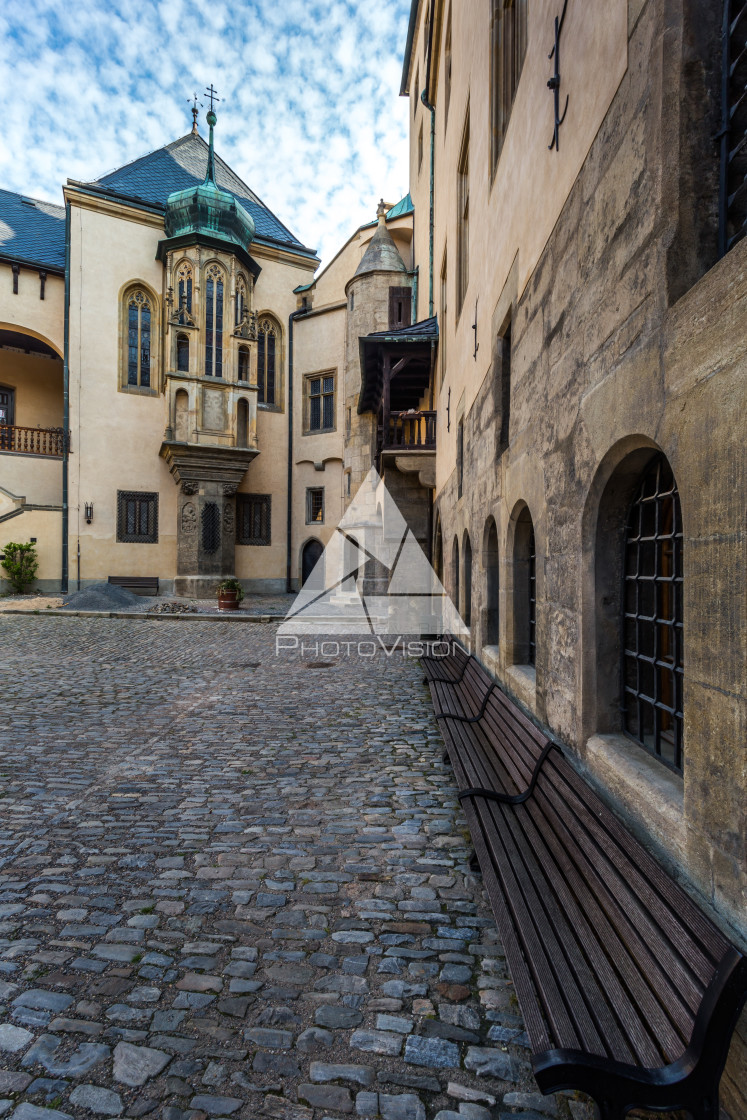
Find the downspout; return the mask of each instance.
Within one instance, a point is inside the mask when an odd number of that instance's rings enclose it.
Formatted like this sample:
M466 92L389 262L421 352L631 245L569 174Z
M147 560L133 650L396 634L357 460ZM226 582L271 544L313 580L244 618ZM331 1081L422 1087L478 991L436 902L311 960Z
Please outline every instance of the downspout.
M288 377L289 381L288 396L288 448L287 471L287 536L286 559L286 593L290 594L292 590L292 495L293 473L293 328L295 320L304 317L307 313L307 308L301 308L290 314L288 322Z
M433 10L431 10L431 19L429 29L428 58L425 83L425 87L421 94L421 101L431 115L430 142L430 173L429 196L429 318L433 318L434 310L434 178L435 156L435 106L428 101L428 93L430 81L433 39Z
M409 274L412 279L412 299L411 322L413 325L418 321L417 316L418 289L419 273L419 268L417 265Z
M62 544L61 567L61 594L67 594L69 574L68 533L69 516L68 505L68 466L69 444L69 321L70 285L70 258L71 224L70 203L66 200L65 243L64 310L64 350L63 373L63 451L62 474Z

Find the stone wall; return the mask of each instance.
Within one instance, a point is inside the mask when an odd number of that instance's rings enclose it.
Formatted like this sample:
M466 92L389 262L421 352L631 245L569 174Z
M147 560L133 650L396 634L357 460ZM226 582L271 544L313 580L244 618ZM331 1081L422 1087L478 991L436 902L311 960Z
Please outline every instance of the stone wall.
M483 538L491 515L498 526L500 561L500 644L485 660L510 689L575 752L579 766L738 940L747 936L747 805L744 542L744 405L747 376L747 244L716 263L716 177L718 14L705 0L650 0L630 5L629 67L541 258L523 291L480 293L493 301L495 333L511 314L511 407L508 450L500 452L503 362L500 344L480 390L466 411L463 498L452 469L437 496L448 590L454 594L451 560L455 536L462 556L466 529L473 553L471 643L479 652L485 643L486 579ZM610 699L618 678L619 615L610 607L619 588L614 535L644 465L660 449L671 464L679 489L684 524L685 778L664 769L621 734L620 711ZM515 664L514 544L525 505L532 516L537 546L537 669ZM744 1044L736 1037L722 1090L723 1102L735 1117L747 1115ZM472 356L450 349L450 362L472 362ZM452 427L459 419L459 402L452 401Z

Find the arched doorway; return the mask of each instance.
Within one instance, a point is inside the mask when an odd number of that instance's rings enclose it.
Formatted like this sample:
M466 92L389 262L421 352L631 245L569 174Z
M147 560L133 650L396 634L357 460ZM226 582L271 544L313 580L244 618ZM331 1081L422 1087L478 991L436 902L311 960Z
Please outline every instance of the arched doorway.
M495 521L491 516L486 525L483 553L483 563L486 573L486 602L484 636L485 644L496 647L499 643L499 580L498 557L498 535Z
M302 552L302 585L310 589L324 590L324 574L323 563L317 568L318 563L323 555L323 546L319 540L313 538L304 545Z
M465 530L463 541L463 585L461 589L461 614L464 621L467 626L471 626L472 586L472 551L471 544L468 532Z

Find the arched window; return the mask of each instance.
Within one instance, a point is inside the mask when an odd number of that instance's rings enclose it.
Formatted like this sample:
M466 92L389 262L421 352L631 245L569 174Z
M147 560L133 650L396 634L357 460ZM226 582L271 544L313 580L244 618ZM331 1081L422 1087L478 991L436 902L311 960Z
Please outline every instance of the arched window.
M459 608L459 592L460 588L459 573L459 549L458 538L455 536L453 540L452 549L451 575L452 593L452 600L455 607Z
M182 372L189 372L189 337L185 334L179 334L176 341L177 355L177 371Z
M237 408L237 446L243 448L248 447L249 425L249 416L248 403L244 398L239 400Z
M258 402L270 405L275 405L279 378L278 374L280 366L280 327L271 317L265 316L260 319L258 326Z
M150 388L152 368L151 353L151 338L153 331L153 309L151 296L141 289L133 289L126 297L126 384L131 387Z
M250 378L250 352L247 346L240 346L238 353L238 378L240 381L249 382Z
M534 528L529 508L524 505L516 521L514 541L514 592L513 596L514 610L514 662L518 664L536 665L536 552Z
M461 418L458 423L457 432L456 465L457 471L457 497L461 498L463 494L464 466L464 422Z
M213 264L208 267L206 279L205 342L205 374L208 376L223 377L223 327L224 305L224 274L217 265Z
M463 619L467 627L471 625L472 576L472 552L470 539L468 533L465 531L463 542L463 579L461 613Z
M683 537L680 501L673 473L665 457L659 453L648 466L630 508L625 534L623 592L623 722L625 733L670 767L678 771L683 769Z
M484 634L484 643L496 647L499 643L499 578L498 555L498 536L495 520L491 517L486 524L486 528L483 558L484 567L486 572L486 604Z
M179 311L185 310L190 316L192 312L193 280L193 269L190 261L182 261L177 270L177 299Z

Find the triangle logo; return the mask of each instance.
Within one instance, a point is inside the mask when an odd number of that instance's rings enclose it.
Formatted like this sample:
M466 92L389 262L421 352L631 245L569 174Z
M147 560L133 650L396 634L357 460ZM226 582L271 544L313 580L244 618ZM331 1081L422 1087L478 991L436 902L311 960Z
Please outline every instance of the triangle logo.
M438 635L461 628L458 612L377 471L372 467L332 535L278 630L278 635L340 634Z

